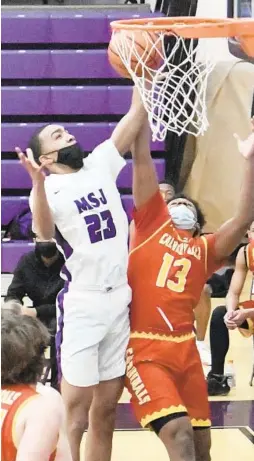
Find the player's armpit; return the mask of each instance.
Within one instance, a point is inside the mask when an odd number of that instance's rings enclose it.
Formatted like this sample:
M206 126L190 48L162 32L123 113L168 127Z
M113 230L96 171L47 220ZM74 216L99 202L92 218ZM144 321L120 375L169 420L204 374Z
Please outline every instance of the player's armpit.
M44 461L48 461L51 454L56 448L59 436L59 432L63 421L63 413L62 402L54 396L53 398L40 396L31 403L26 411L25 428L17 450L17 454L16 461L33 461L37 460Z

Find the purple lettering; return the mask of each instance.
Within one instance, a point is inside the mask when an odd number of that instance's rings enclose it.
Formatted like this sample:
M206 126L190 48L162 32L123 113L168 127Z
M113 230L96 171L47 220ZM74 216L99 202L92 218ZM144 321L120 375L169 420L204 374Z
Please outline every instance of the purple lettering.
M93 207L94 208L99 207L100 205L100 201L96 198L94 193L89 193L87 198L88 198L89 201Z
M101 195L101 197L99 197L99 199L102 205L103 203L104 205L107 204L107 200L104 193L102 189L99 189L99 191Z
M90 204L88 203L84 197L80 197L82 198L79 200L74 200L74 202L76 205L80 214L84 211L91 210L92 210L92 208Z

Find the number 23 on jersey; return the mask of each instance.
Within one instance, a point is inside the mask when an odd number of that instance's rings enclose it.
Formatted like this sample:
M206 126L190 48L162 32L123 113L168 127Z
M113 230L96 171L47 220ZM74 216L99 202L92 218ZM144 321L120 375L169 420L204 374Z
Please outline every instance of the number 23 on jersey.
M156 281L156 287L166 287L172 291L180 293L184 291L187 279L187 277L191 267L191 261L185 258L175 259L170 253L165 253L163 257L163 261ZM174 277L175 280L170 279L168 276L171 268L179 268L180 269L175 272Z
M100 241L114 238L116 235L116 229L110 210L106 210L99 213L90 215L84 217L85 223L86 223L89 236L91 243L96 243Z

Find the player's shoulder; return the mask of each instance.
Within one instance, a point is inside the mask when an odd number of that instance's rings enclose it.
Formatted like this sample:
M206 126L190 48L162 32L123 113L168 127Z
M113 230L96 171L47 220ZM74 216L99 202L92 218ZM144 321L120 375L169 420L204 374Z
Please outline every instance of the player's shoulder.
M84 157L83 164L85 170L89 169L98 168L100 165L103 169L103 161L107 160L108 158L108 154L110 153L120 157L120 155L112 139L110 138L101 143L101 144L97 145L85 159Z
M46 386L41 383L37 383L36 387L36 391L37 395L43 397L44 399L48 399L52 401L54 401L60 403L62 402L62 398L60 393L56 390L50 386Z
M41 384L36 386L36 391L33 397L29 399L24 407L24 411L22 413L23 418L28 419L32 417L36 414L43 414L48 413L60 418L64 415L64 407L62 398L60 394L56 390L52 388Z

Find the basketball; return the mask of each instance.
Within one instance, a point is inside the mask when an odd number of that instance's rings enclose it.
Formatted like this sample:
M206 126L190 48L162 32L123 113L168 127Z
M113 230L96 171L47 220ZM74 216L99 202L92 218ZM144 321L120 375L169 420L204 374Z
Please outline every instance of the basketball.
M135 32L125 30L127 31L117 32L112 37L108 49L108 54L109 62L119 75L126 78L131 78L129 73L122 61L122 60L118 53L118 43L122 49L123 35L124 33L125 51L125 55L131 55L130 60L131 69L132 69L138 77L142 76L142 71L147 67L155 70L159 68L162 60L161 56L158 50L160 50L160 41L158 41L158 35L152 32L135 30ZM156 48L153 44L156 42ZM131 53L131 49L133 49L132 55Z

